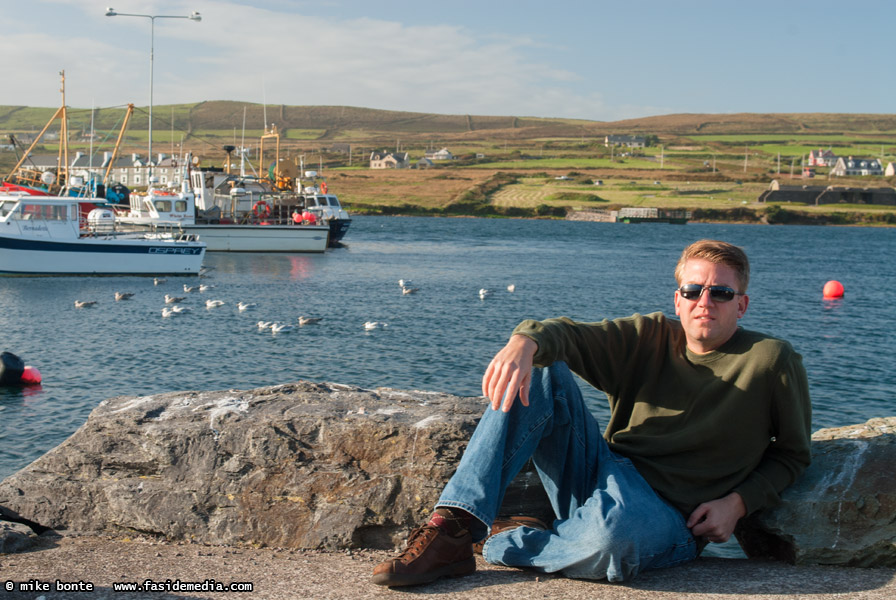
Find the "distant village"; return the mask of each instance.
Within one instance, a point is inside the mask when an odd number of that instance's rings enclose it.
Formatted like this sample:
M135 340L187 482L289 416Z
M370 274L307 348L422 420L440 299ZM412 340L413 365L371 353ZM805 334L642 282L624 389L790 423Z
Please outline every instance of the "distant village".
M116 157L113 162L112 152L103 152L102 157L89 155L84 152L75 152L68 169L74 174L103 173L108 170L110 180L132 188L147 185L147 174L150 161L143 155L136 153ZM831 150L818 149L811 151L802 169L802 178L813 178L818 167L828 168L828 177L865 176L896 176L896 164L890 162L884 167L879 159L837 155ZM406 151L375 150L369 153L368 164L370 169L425 169L449 163L458 159L446 146L438 150L431 150L415 161ZM159 153L152 159L152 175L157 184L175 187L181 183L184 170L179 158L165 153ZM644 148L656 141L656 136L608 135L604 137L604 146L611 148L623 148L629 151ZM32 154L24 166L40 171L55 170L59 159L58 153L48 154ZM351 153L349 144L337 144L328 150L335 152ZM0 150L13 150L12 146L1 146ZM475 158L483 159L486 155L478 153Z

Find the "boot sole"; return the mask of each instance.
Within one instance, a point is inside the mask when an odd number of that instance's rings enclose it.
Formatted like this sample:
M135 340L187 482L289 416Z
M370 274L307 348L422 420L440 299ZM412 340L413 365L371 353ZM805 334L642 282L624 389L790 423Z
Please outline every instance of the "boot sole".
M455 563L424 573L417 574L409 573L382 573L373 575L371 581L375 584L393 587L404 586L419 585L429 583L443 577L458 577L468 575L474 573L476 569L476 565L475 556L471 558Z

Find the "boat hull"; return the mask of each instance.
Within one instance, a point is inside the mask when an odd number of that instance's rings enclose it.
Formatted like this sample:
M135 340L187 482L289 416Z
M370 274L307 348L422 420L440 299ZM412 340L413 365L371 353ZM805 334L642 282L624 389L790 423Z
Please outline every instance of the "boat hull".
M180 226L186 234L198 236L199 241L206 243L208 252L274 252L297 253L322 253L327 249L330 229L326 226L263 225L197 224Z
M0 236L0 275L172 275L193 275L199 273L204 257L205 248L202 244L180 242L98 238L83 238L76 241L63 241L26 239L9 236Z
M331 219L329 222L330 230L329 245L331 246L338 245L346 234L351 223L351 219Z

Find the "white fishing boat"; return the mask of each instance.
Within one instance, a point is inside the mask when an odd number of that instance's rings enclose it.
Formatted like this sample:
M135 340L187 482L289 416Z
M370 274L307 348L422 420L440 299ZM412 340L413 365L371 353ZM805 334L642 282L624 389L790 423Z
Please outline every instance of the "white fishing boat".
M130 193L128 209L116 211L119 223L149 227L165 224L174 225L206 242L208 251L237 252L323 253L328 245L330 227L326 224L310 224L301 222L301 208L264 188L247 185L244 179L236 186L234 177L229 179L222 173L192 170L190 179L183 184L181 190L174 192L152 189L145 195Z
M80 219L78 198L0 193L0 275L194 275L200 272L207 245L176 231L165 231L158 228L141 232L121 230L111 211L102 209L93 210L83 224Z
M330 237L329 242L331 246L339 244L347 232L351 223L350 215L341 205L338 198L335 194L329 193L326 181L319 177L317 171L304 171L304 178L308 180L296 179L296 185L301 191L299 196L305 211L315 216L317 222L329 224L330 230Z

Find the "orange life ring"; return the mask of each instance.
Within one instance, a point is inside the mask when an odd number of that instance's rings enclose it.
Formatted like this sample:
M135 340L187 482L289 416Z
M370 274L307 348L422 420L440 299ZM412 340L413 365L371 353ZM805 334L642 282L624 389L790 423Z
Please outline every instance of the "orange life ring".
M327 184L326 182L322 182L320 188L322 193L325 194L327 193Z
M255 203L253 207L253 213L256 218L268 218L271 214L271 207L264 201L262 200Z

